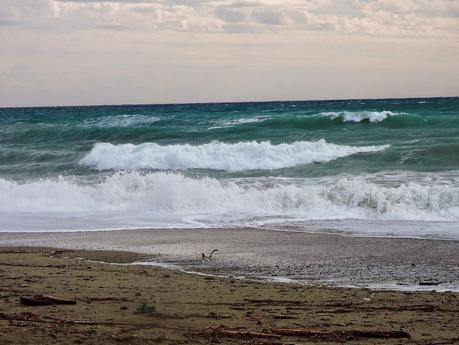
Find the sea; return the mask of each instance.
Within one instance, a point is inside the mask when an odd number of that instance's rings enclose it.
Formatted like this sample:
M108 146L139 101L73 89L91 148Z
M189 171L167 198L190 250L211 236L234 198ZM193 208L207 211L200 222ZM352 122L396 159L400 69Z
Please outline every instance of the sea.
M363 236L386 236L459 239L459 98L435 98L192 104L92 106L17 108L0 108L0 232L35 232L173 228L258 228L279 231L329 232Z

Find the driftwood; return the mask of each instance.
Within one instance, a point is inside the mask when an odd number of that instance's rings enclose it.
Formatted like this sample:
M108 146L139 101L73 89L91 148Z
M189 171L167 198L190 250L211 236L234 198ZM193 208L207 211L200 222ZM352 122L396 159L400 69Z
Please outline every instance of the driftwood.
M296 300L285 300L265 299L255 299L245 298L244 300L247 302L259 304L269 304L267 305L276 304L292 304L297 305L302 303L302 301Z
M209 335L227 337L252 338L258 338L279 339L283 336L298 337L302 337L313 340L333 341L337 341L339 342L360 339L391 339L412 338L407 332L401 331L354 330L332 331L305 329L292 329L288 328L276 329L271 329L270 331L256 332L249 331L243 328L228 328L222 325L216 328L209 328L210 332Z
M0 313L0 319L13 321L26 322L43 323L47 323L63 325L124 325L124 323L120 323L101 321L101 322L89 320L71 320L61 319L50 316L44 316L29 312L21 312L23 313L8 314ZM130 325L129 323L125 325Z
M20 303L24 305L33 306L39 306L54 305L59 304L70 305L74 305L78 303L74 300L65 299L52 296L42 295L35 295L37 296L29 297L20 297Z
M273 315L273 319L282 320L294 320L298 319L298 317L287 315Z
M272 329L271 332L275 334L286 336L306 337L310 339L340 340L350 340L358 338L381 338L385 339L392 338L411 338L407 332L401 331L367 331L355 330L345 331L347 330L339 331L324 331L320 330L300 329Z
M375 311L379 310L390 311L419 311L426 312L445 311L449 311L456 312L459 310L441 308L437 306L433 305L409 305L405 306L379 306L381 307L375 306L376 307L368 306L369 307L361 306L353 306L355 307L349 306L348 308L344 308L327 310L327 312L332 313L345 313L359 311L357 310L364 311Z
M364 338L407 338L407 339L411 338L410 334L404 331L363 331L355 330L350 332L352 335L357 337Z
M220 326L220 327L213 329L213 334L221 336L230 337L254 338L268 338L277 339L281 338L281 335L273 334L271 333L253 332L241 329L229 329L223 326Z

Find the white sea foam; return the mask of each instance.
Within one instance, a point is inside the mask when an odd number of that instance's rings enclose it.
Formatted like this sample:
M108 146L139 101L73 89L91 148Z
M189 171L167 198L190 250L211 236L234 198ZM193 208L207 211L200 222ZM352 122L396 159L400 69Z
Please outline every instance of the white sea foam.
M86 127L113 128L114 127L127 127L143 125L150 124L160 121L160 118L153 116L149 116L138 114L121 114L123 115L105 116L88 119L82 122L79 126Z
M211 129L217 129L231 127L236 126L241 124L256 123L257 123L265 121L269 117L265 116L258 116L254 117L242 118L228 120L219 122L214 126L208 128Z
M330 117L331 119L342 118L343 122L360 122L366 120L373 123L379 122L383 121L389 117L398 115L402 115L399 113L388 111L343 111L341 112L324 112L317 114L320 116Z
M372 182L368 177L317 179L289 179L271 178L262 180L254 178L247 179L219 180L212 178L194 179L181 174L161 172L145 174L132 173L116 173L97 183L81 184L70 178L19 183L0 179L0 231L55 230L72 229L85 230L89 229L148 227L204 227L227 226L252 226L282 219L291 221L344 219L416 221L459 221L459 185L454 182L441 181L437 184L406 183L391 187ZM370 226L366 230L370 235L372 231Z
M154 143L147 143L139 145L128 144L116 145L108 143L98 143L79 163L99 170L115 169L122 170L147 169L170 170L207 169L231 171L262 170L270 170L290 167L317 162L325 162L359 153L375 152L385 150L389 145L375 146L364 146L358 147L339 145L328 143L324 140L314 142L302 141L289 144L274 145L269 142L241 142L232 144L216 142L195 146L187 144L162 146Z

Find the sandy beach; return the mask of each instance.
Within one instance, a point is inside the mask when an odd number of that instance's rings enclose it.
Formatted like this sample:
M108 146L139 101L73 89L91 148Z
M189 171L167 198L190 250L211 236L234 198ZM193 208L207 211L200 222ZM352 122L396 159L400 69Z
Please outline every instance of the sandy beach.
M309 287L297 284L283 284L196 275L150 266L129 265L129 263L152 259L147 255L108 251L58 251L48 248L3 247L0 252L0 289L1 293L0 316L0 344L285 344L296 344L348 342L358 344L451 344L457 341L459 302L457 292L402 292L339 288ZM19 298L38 294L50 295L75 301L74 305L29 306L19 304ZM118 264L104 264L95 261L113 262Z
M0 234L0 269L1 281L0 344L293 344L350 342L358 344L450 344L457 341L459 302L457 290L459 242L398 238L364 238L325 234L293 233L250 229L196 230L156 230L70 233ZM37 295L50 295L75 301L76 305L26 306L21 304L18 299ZM210 260L201 258L202 251L207 255L213 249L219 249ZM399 291L364 288L364 286L395 288ZM190 274L183 271L192 271L206 274ZM345 288L346 285L362 286L358 288Z
M127 251L150 255L153 259L147 260L146 264L155 264L216 275L239 276L254 278L266 277L279 280L291 280L307 284L322 285L368 287L386 287L411 290L459 291L459 241L403 238L358 237L331 234L315 234L302 232L270 231L255 229L154 229L99 232L39 233L0 233L0 246L36 246L78 249ZM209 254L213 249L218 249L211 260L202 260L201 253Z

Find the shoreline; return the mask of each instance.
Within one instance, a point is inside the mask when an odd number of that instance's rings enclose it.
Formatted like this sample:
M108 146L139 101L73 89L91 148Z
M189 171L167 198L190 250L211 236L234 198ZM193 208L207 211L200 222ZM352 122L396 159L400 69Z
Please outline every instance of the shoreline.
M127 227L86 230L77 230L73 229L63 230L45 230L41 231L37 230L28 230L24 231L12 230L0 230L0 237L4 234L12 235L13 234L47 235L58 234L69 234L76 233L80 234L85 233L102 233L109 232L132 231L136 232L153 231L179 231L214 230L218 231L230 229L237 230L253 230L260 231L302 233L312 235L324 235L350 237L362 238L401 239L423 240L434 241L454 241L459 242L459 238L438 237L430 236L398 235L383 234L375 235L355 232L341 231L332 229L320 230L301 230L291 229L285 230L281 228L275 228L251 226L217 227L196 227L135 227L131 228ZM440 221L431 221L428 223L437 223L456 224L456 222ZM406 221L406 223L410 223L412 221Z
M375 234L359 231L359 228L375 226L391 229L404 229L407 225L417 229L420 228L446 225L449 227L459 225L458 221L444 221L440 220L430 221L396 220L386 220L381 223L377 220L363 219L345 218L340 219L305 220L298 223L286 223L268 222L263 225L208 226L193 226L189 225L183 226L166 226L148 227L140 226L128 227L124 226L118 227L77 229L31 230L0 230L0 236L3 234L49 234L82 233L119 232L120 231L161 231L168 230L172 231L199 230L225 230L229 229L285 232L326 235L337 235L351 237L370 238L405 239L447 241L459 241L459 237L448 235L444 232L440 232L439 234L429 233L418 235L409 234L401 235L388 231L375 232ZM343 226L349 229L343 230Z
M0 247L0 343L11 344L129 344L135 345L148 344L274 344L278 345L347 342L362 344L404 344L453 343L457 341L459 293L447 292L408 292L314 286L245 280L189 274L168 269L134 264L155 257L148 255L121 251L61 250L39 247ZM19 297L38 295L51 295L75 301L75 305L28 306L19 303ZM113 265L97 261L117 263Z
M215 276L241 276L247 278L279 280L287 280L308 285L349 286L356 287L374 287L387 285L405 290L411 286L414 290L425 290L426 286L443 291L459 291L459 241L447 240L382 237L369 237L349 236L345 234L296 232L254 229L218 229L185 229L119 230L115 231L58 233L0 233L0 246L35 246L75 249L128 251L155 256L150 265L174 266L186 272L206 273ZM212 260L202 260L201 253L209 254L212 249L218 249Z

